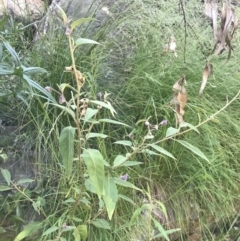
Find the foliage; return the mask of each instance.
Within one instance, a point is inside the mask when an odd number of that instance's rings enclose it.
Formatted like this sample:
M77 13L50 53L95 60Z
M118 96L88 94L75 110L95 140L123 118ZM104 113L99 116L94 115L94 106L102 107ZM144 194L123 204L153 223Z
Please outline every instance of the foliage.
M175 234L186 241L186 227L191 225L191 219L194 214L202 227L212 225L208 218L213 217L215 224L226 217L231 221L234 210L238 208L239 179L238 174L239 166L238 155L239 119L236 113L239 93L234 93L239 87L237 72L234 71L238 54L238 48L225 67L220 66L227 57L211 55L211 63L214 67L214 72L210 73L209 63L205 64L206 59L213 48L211 30L199 12L203 12L199 2L181 3L184 13L171 16L180 11L173 1L161 1L161 7L157 7L160 1L139 1L129 6L134 15L129 13L127 18L119 19L120 36L106 38L94 38L96 42L85 37L74 40L73 30L83 23L94 22L90 19L80 19L71 23L61 9L66 31L66 36L59 34L60 43L52 42L54 48L43 45L43 57L36 56L33 63L44 68L28 67L5 40L2 41L2 48L6 57L2 59L2 73L14 76L17 84L15 90L7 89L3 92L5 97L17 98L28 106L26 121L36 126L34 132L29 132L29 136L34 139L34 148L38 154L36 166L39 166L40 182L44 184L32 191L19 189L8 170L2 167L1 171L7 185L3 185L2 190L15 190L14 203L31 203L34 210L41 215L41 222L31 223L17 233L16 240L21 240L33 233L32 227L37 226L35 234L42 240L77 240L81 239L96 240L124 240L137 239L141 230L146 239L163 238L172 241ZM107 77L108 84L104 85L104 60L115 73ZM201 76L207 85L201 88L201 100L197 96L201 83ZM114 51L104 56L104 51L112 47ZM32 74L38 72L44 74L40 78ZM123 54L125 57L121 64L117 62ZM212 80L217 87L213 88L208 85ZM67 42L70 48L70 60L68 57ZM54 55L44 54L45 51L53 51ZM50 76L43 68L51 69ZM62 74L65 65L70 62L68 66ZM121 36L128 42L127 47ZM202 77L202 70L205 65L204 72ZM102 82L98 85L96 79ZM197 214L191 209L197 209Z

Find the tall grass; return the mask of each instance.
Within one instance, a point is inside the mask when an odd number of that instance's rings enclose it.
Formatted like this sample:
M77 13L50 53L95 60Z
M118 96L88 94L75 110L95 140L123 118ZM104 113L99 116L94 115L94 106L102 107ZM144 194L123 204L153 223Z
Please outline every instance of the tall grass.
M182 12L176 1L147 1L137 0L133 2L122 0L109 8L113 16L106 16L104 23L93 32L90 25L80 30L78 34L95 40L101 43L104 47L86 47L79 50L76 62L87 78L87 86L84 90L86 96L96 96L98 92L109 91L120 120L131 125L134 130L134 141L139 142L148 131L144 123L136 124L139 120L149 118L154 123L159 123L166 118L170 126L176 126L176 119L173 109L169 104L172 98L172 87L185 71L189 99L184 118L186 122L196 125L212 115L233 98L239 89L238 61L239 57L239 33L233 39L234 51L229 62L225 64L227 54L223 53L220 57L212 56L211 62L215 68L201 99L198 95L206 59L214 45L212 30L203 13L203 5L196 0L187 2L184 7L187 22L184 23ZM136 167L122 168L122 174L128 173L131 179L137 186L150 192L151 199L163 202L169 216L169 223L165 223L166 228L182 228L182 233L178 240L188 240L189 232L203 232L202 236L206 235L208 240L215 240L213 233L217 226L221 228L232 223L239 210L239 175L240 133L238 109L239 99L222 112L215 118L199 128L200 135L192 131L180 138L199 148L208 158L210 163L195 155L177 143L168 140L161 145L175 156L176 161L163 156L154 156L140 153L135 159L144 163ZM76 187L81 179L76 170L72 187L67 183L59 158L58 140L60 131L70 120L53 108L45 109L41 100L34 100L27 112L24 121L32 126L27 133L32 142L36 152L36 164L41 182L40 193L48 201L45 210L49 218L45 219L46 229L49 223L54 224L67 210L61 203L71 190ZM50 74L38 82L43 86L50 86L74 81L62 71L71 62L64 33L59 25L53 25L48 36L42 38L25 58L26 63L45 68ZM139 232L128 225L136 206L130 205L122 199L118 204L113 220L114 231L91 228L87 240L129 240L139 238ZM123 150L111 144L115 140L128 139L129 130L119 131L110 127L104 127L98 131L111 134L111 138L91 144L99 147L104 156L112 159ZM140 208L146 198L149 203L150 198L143 197L136 192L123 189L121 191L131 197ZM172 52L162 53L171 36L176 38L178 58ZM162 127L154 134L156 140L164 137L167 127ZM89 211L80 209L78 213L81 218ZM118 10L121 3L125 6L122 12ZM224 240L226 234L221 234L218 240ZM99 10L94 10L91 17L96 16ZM134 225L141 225L142 220L138 220ZM193 222L197 222L196 229L192 228ZM147 231L143 227L143 233Z

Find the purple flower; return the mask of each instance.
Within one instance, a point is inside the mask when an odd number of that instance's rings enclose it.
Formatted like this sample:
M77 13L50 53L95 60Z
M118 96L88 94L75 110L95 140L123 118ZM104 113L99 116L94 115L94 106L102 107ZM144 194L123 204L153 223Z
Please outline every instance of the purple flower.
M121 179L125 181L127 181L127 180L129 176L130 175L126 174L121 176L120 175L120 179Z
M100 91L97 95L97 97L101 100L103 95Z
M160 125L167 125L168 123L168 121L166 120L162 120L160 123Z
M52 87L48 86L46 86L45 89L46 91L51 92L52 91Z

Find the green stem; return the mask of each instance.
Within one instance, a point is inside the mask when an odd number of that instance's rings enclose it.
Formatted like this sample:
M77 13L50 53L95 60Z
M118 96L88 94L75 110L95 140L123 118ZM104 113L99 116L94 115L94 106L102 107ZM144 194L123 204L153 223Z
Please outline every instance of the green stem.
M72 35L68 36L70 50L72 65L72 69L74 73L75 79L77 86L77 95L76 112L76 117L75 121L77 129L78 137L77 153L79 164L80 172L81 177L82 175L82 162L80 157L81 151L81 135L80 118L80 108L79 110L80 103L80 99L81 85L78 80L78 76L75 62L74 53L74 47L72 43L72 39L71 36Z
M227 102L227 104L220 109L220 110L216 112L205 120L200 123L199 124L195 126L197 128L210 121L216 116L228 107L233 102L237 99L240 94L240 89L239 91L234 97L231 101ZM167 137L164 138L154 143L155 144L161 143L162 142L173 138L177 136L182 135L192 130L191 128L189 129L188 129L184 131L177 133L174 135Z

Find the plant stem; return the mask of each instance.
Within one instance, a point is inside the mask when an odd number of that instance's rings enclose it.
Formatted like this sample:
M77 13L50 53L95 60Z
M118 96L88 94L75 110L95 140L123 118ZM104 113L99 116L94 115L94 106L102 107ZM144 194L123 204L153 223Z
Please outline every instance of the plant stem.
M72 39L70 34L68 37L70 50L72 65L72 70L74 73L75 79L77 86L77 95L76 112L76 117L75 121L77 129L78 142L77 149L77 154L79 163L80 173L81 177L82 171L82 163L80 155L81 153L81 135L80 118L80 108L79 110L80 103L80 99L81 85L78 79L78 76L75 62L74 53L74 47L72 43Z
M194 127L196 127L197 128L210 121L211 120L220 113L228 107L233 102L237 99L240 94L240 89L236 95L235 95L231 101L227 102L228 103L219 110L209 117ZM167 140L171 139L175 137L186 133L192 130L193 129L189 129L185 130L181 132L177 133L174 135L167 137L164 138L154 143L155 144L157 144Z

